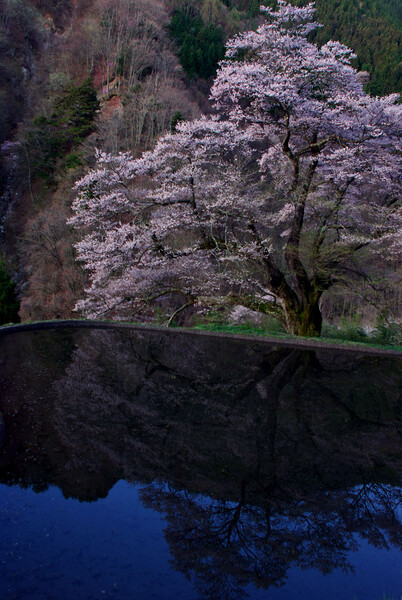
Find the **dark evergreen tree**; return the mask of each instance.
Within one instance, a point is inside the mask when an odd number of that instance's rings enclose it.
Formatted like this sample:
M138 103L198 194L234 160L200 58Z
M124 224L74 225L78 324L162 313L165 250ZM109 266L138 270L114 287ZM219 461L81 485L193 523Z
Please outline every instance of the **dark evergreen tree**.
M225 51L222 29L211 24L206 26L201 18L183 10L174 12L170 25L171 36L175 39L180 48L179 58L182 65L187 74L191 77L198 76L202 78L207 79L216 73L218 62L223 59Z
M401 33L402 19L402 12L400 8L400 0L338 0L316 0L316 19L324 26L314 33L313 40L320 45L325 43L331 39L339 41L351 47L357 55L354 66L360 70L369 72L370 78L365 88L367 92L373 95L382 95L402 91L402 37ZM292 4L299 5L306 5L308 0L291 0Z
M30 171L32 175L36 175L46 180L51 180L57 161L77 146L85 137L91 133L96 112L99 108L99 102L96 96L96 92L90 79L86 79L82 84L68 86L61 95L54 100L52 113L49 118L42 114L34 119L26 137L27 159L30 163Z
M19 318L18 314L19 308L19 304L16 295L15 285L8 272L6 266L4 256L0 257L0 325L12 322L19 322Z

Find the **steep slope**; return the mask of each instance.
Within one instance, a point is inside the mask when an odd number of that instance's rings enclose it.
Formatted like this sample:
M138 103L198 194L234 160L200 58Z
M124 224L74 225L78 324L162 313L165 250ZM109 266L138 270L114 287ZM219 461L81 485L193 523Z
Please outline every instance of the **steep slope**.
M38 17L44 28L46 40L26 85L25 119L19 125L16 144L6 144L4 153L13 195L4 195L5 204L13 203L13 214L8 218L5 248L9 257L14 256L14 267L20 273L21 319L57 318L70 315L83 286L83 273L74 260L73 244L76 240L74 229L66 225L73 194L73 183L92 162L96 146L111 152L130 150L136 154L152 145L156 137L170 126L172 119L191 118L199 113L198 104L182 80L183 72L174 53L174 46L167 32L170 14L164 2L147 3L142 0L114 2L107 0L101 0L88 4L66 4L62 13L53 3L36 5L47 14ZM18 121L24 119L20 111Z

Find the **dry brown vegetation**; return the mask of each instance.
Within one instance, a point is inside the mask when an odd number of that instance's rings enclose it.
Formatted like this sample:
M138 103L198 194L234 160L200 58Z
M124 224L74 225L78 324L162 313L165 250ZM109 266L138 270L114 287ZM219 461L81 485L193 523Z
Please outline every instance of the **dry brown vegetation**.
M206 98L199 90L193 95L183 81L183 73L167 31L171 9L163 2L96 0L68 4L63 19L53 3L42 4L37 2L37 8L45 13L44 25L48 45L36 63L35 73L27 86L26 110L28 115L20 128L19 137L24 166L20 175L19 195L7 227L6 246L9 255L16 256L15 264L22 273L20 317L22 321L71 317L76 300L82 295L86 277L74 259L74 243L78 240L75 231L66 224L73 195L72 184L93 162L95 148L100 147L108 152L130 151L136 154L150 147L161 133L169 128L172 117L179 113L184 118L192 118L201 112L196 97ZM51 116L55 99L70 85L82 81L88 76L92 77L101 106L94 125L94 131L70 156L70 163L60 156L50 182L32 177L30 159L24 160L24 152L33 117L38 115Z

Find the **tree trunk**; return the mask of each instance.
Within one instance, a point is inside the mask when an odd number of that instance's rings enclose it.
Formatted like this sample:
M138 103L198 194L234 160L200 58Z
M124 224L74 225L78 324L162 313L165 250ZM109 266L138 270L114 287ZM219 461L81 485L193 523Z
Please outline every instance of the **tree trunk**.
M329 289L323 287L321 282L315 281L311 282L299 256L300 231L303 222L304 204L296 212L294 231L290 237L285 251L287 264L293 277L296 290L288 283L284 273L271 258L269 250L263 244L254 224L250 223L249 228L255 239L260 252L262 266L264 267L267 287L278 299L278 303L274 305L275 312L265 305L262 309L258 309L279 319L284 326L287 332L300 336L320 337L322 327L322 317L319 302L324 289ZM279 309L282 314L277 314Z
M303 307L297 299L296 302L294 296L289 297L281 290L282 293L277 293L280 302L274 303L257 301L253 296L231 294L230 298L232 302L237 302L247 308L278 319L282 324L288 333L305 337L320 337L322 326L322 317L319 305L319 301L322 294L318 292L310 294L307 302Z
M318 337L321 335L322 325L322 317L319 302L321 294L313 293L310 294L307 302L296 311L294 309L288 310L285 309L286 314L289 325L289 332L299 336L310 337Z

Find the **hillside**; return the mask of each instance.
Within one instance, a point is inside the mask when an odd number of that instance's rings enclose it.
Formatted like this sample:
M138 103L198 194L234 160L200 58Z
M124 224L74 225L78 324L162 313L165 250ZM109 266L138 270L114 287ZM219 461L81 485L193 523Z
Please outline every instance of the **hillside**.
M366 86L367 91L373 95L383 95L402 90L402 40L401 36L402 20L401 3L397 0L350 0L342 2L335 0L317 0L317 20L325 26L317 33L316 40L321 43L333 39L338 40L354 49L357 55L356 66L360 71L369 71L370 79Z
M140 0L87 0L58 3L52 0L0 0L1 15L0 104L1 131L0 178L1 191L0 221L6 225L1 247L6 253L9 270L18 284L22 320L70 317L86 277L74 259L73 243L77 241L77 232L66 224L73 196L72 185L94 162L95 147L110 152L129 151L136 155L153 146L157 138L179 122L209 111L208 92L218 60L223 57L224 41L237 31L255 28L258 22L258 2L251 0L155 1L151 3ZM401 90L401 19L398 0L316 0L317 18L324 25L313 38L319 44L336 38L356 50L356 68L371 73L366 88L369 93L379 95Z
M355 65L359 70L366 71L371 75L366 87L368 92L374 95L382 95L402 90L402 40L401 36L402 20L402 13L399 0L343 0L316 0L316 19L324 26L311 38L321 45L331 39L338 40L352 48L357 55ZM219 0L206 0L198 2L186 3L181 2L175 12L173 30L180 47L180 57L184 66L191 76L196 72L196 54L202 47L201 36L198 32L202 25L221 27L224 35L231 34L236 30L250 27L250 19L256 19L259 13L260 0L238 0L223 2ZM203 75L210 57L205 55L198 74ZM292 4L303 6L307 4L306 0L293 0ZM261 3L270 6L275 6L275 0L267 0ZM215 37L210 46L218 43Z

